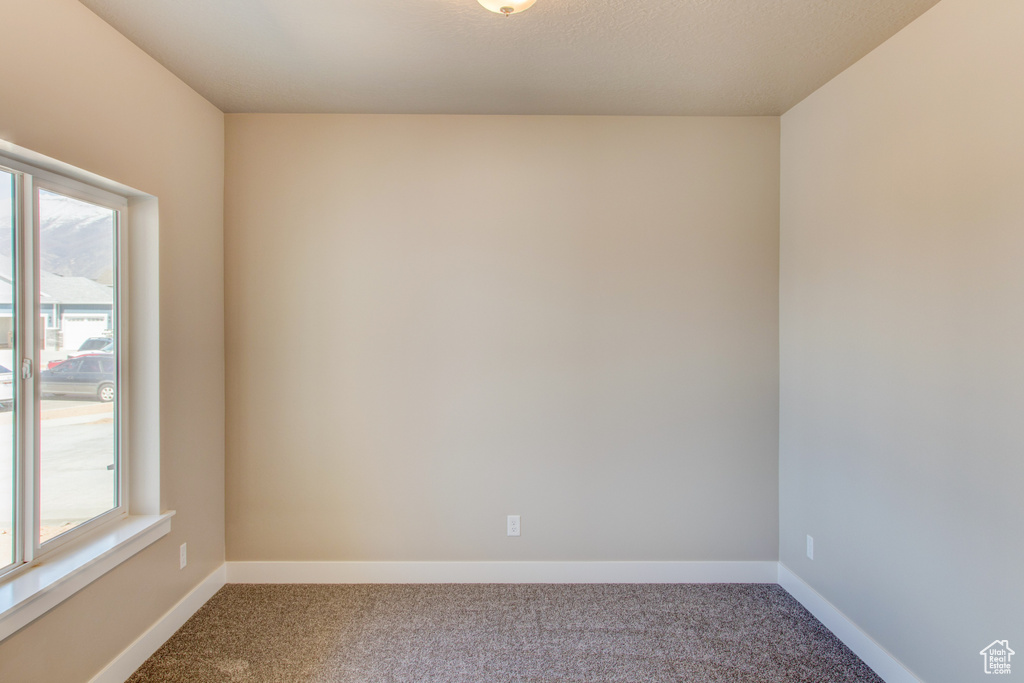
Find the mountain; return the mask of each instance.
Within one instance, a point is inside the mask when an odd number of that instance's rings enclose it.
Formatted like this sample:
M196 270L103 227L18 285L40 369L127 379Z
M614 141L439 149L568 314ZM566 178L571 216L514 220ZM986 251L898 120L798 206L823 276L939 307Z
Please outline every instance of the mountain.
M114 246L114 211L41 189L40 194L40 260L42 269L63 276L84 277L105 284L113 284ZM3 202L5 206L0 206L0 255L10 257L11 251L10 227L6 217L9 213L9 202Z

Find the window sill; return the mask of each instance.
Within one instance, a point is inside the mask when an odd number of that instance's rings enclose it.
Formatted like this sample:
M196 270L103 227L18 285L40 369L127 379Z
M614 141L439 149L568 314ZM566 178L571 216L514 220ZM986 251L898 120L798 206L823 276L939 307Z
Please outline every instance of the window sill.
M128 516L101 529L96 533L57 551L0 584L0 642L171 531L173 510L159 515L144 515Z

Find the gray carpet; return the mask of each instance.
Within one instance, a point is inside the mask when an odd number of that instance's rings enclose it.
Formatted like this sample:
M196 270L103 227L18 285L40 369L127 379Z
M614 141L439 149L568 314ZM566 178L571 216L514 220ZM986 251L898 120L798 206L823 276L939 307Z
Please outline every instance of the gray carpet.
M226 585L129 679L129 683L221 682L314 683L644 683L681 682L782 683L882 682L873 672L780 587L773 585L732 584L678 585L575 585Z

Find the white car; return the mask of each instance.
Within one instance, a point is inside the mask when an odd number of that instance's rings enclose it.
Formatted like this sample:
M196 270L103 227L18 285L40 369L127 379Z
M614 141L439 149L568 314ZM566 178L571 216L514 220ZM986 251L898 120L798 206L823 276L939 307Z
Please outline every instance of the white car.
M66 358L51 360L47 365L47 369L51 369L67 360L86 355L91 355L101 353L105 354L114 352L114 344L112 340L105 340L105 345L93 348L85 349L86 345L84 343L79 350L74 352L68 353Z
M0 365L0 411L8 411L12 409L13 405L13 374L10 369Z

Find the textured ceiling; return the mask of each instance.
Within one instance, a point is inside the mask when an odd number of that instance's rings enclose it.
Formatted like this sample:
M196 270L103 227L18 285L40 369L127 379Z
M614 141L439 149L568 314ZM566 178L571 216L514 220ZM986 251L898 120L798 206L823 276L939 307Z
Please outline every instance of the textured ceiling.
M483 9L476 0L86 0L82 2L225 112L697 115L780 115L935 4L938 0L539 0L528 12L506 18Z

